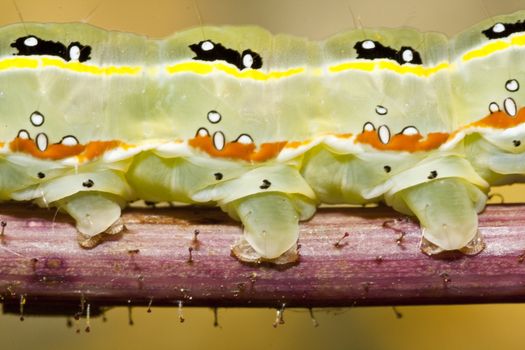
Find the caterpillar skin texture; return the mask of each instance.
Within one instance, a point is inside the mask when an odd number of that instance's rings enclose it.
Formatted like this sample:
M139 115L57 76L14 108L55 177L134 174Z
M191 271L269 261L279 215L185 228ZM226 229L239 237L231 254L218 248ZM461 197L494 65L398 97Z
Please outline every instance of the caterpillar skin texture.
M163 40L151 40L137 35L106 31L84 24L15 24L0 29L2 44L0 48L0 200L33 201L44 207L57 207L74 217L84 246L94 246L102 236L120 231L120 209L135 199L216 205L244 225L244 240L234 251L242 260L275 259L296 248L299 221L311 217L320 203L357 204L384 202L401 213L418 216L422 229L422 248L428 253L459 249L471 254L483 248L477 229L477 213L484 208L489 186L523 181L525 170L525 96L520 84L525 83L525 11L484 21L452 39L436 33L422 33L409 29L357 30L338 34L320 43L286 35L275 35L256 27L204 27L177 33Z

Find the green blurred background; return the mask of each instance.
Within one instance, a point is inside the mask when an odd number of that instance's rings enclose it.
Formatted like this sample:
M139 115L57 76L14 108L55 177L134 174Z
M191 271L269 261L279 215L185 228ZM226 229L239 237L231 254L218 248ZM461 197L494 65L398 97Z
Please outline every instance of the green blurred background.
M133 308L134 326L128 325L128 310L124 308L109 310L106 321L93 319L91 333L76 334L73 328L66 327L66 318L43 318L29 317L21 323L17 316L0 315L0 349L12 350L29 348L50 349L152 349L177 348L186 349L206 347L233 349L316 349L320 348L347 349L523 349L525 345L525 333L522 329L522 321L525 317L525 305L499 305L400 307L403 317L398 319L392 308L384 307L335 310L314 310L320 327L314 328L307 310L285 310L285 325L273 329L275 310L265 309L219 309L219 327L213 327L213 313L211 309L184 309L186 323L179 323L176 309L153 308L153 313L147 313L145 308ZM321 39L342 30L355 27L354 18L364 27L390 27L409 26L428 31L440 31L452 35L487 17L525 9L525 1L455 0L401 0L397 1L377 0L269 0L265 1L159 0L140 1L124 0L89 0L77 1L55 0L16 0L0 0L0 25L21 21L20 16L26 21L51 22L69 22L84 21L107 29L135 32L155 37L161 37L182 29L203 24L255 24L263 26L275 33L281 32ZM506 202L524 201L525 195L523 188L513 186L493 190L504 195Z

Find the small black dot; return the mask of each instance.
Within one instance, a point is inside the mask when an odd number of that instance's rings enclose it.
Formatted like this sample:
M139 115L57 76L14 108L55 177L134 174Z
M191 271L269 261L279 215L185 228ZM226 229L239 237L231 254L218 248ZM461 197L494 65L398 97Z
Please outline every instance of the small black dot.
M271 182L265 179L264 178L262 185L261 184L260 189L267 189L271 186Z
M7 226L7 222L3 221L1 221L0 224L1 227L6 227Z
M434 171L431 171L429 176L426 178L431 179L435 179L438 175L437 171L433 170Z
M219 172L215 173L214 174L215 178L217 181L222 180L223 176L223 174Z
M82 187L83 186L87 188L91 188L94 184L93 180L89 179L88 180L82 183Z
M152 201L144 201L144 202L146 206L155 207L156 205L156 203Z
M391 167L389 165L385 165L384 167L384 171L387 173L389 173L391 171Z
M38 172L37 176L39 176L37 177L41 179L45 178L46 175L42 172Z
M521 145L521 141L517 140L514 140L512 141L514 146L517 147L519 147Z

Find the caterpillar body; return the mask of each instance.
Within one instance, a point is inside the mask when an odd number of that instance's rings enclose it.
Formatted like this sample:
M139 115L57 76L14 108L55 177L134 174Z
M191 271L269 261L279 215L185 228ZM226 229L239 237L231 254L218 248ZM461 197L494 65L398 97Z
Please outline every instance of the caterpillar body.
M40 205L57 207L74 217L84 246L94 246L104 234L119 232L121 208L135 199L217 205L244 225L244 240L234 251L242 259L276 259L295 248L298 237L298 222L312 217L318 204L359 204L384 202L403 214L416 215L422 226L422 247L429 253L459 249L473 254L483 248L477 229L477 213L484 209L489 185L520 182L525 174L525 95L520 86L525 80L525 11L484 21L450 40L439 33L423 33L410 29L356 30L338 34L322 42L271 33L256 27L203 27L177 33L163 40L153 40L137 35L106 31L84 24L16 24L1 28L0 71L0 200L34 201Z

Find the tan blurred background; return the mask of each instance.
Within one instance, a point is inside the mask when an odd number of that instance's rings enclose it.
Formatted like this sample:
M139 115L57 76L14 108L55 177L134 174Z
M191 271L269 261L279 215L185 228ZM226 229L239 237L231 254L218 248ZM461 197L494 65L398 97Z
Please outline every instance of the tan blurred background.
M522 321L525 317L525 305L480 305L476 306L400 307L404 317L398 320L392 308L357 308L342 310L315 310L320 327L313 328L308 312L304 310L286 310L285 315L286 324L276 329L272 327L275 316L275 310L219 309L220 328L213 328L213 312L209 309L185 309L185 324L179 324L175 309L154 309L150 315L144 308L134 308L134 326L128 326L127 309L117 309L107 312L108 321L104 323L99 319L93 321L91 333L78 335L66 325L66 318L28 318L22 324L16 316L0 315L0 349L12 350L29 348L50 349L161 349L221 348L230 349L315 349L322 348L345 349L523 349L525 345L525 333L522 329ZM126 0L17 0L15 6L13 0L0 0L0 25L21 21L66 22L84 21L107 29L136 32L158 38L198 24L258 24L276 33L281 32L321 39L339 31L355 27L354 18L365 27L388 27L409 26L424 30L440 31L452 35L484 18L525 8L525 1L509 0L500 1L480 0L401 0L397 1L377 0L269 0L265 1L159 0L138 1ZM494 191L504 195L506 201L525 201L525 190L508 187Z

